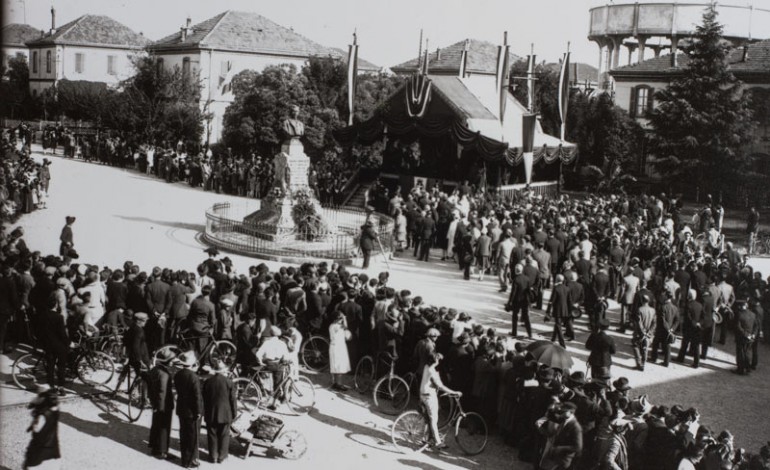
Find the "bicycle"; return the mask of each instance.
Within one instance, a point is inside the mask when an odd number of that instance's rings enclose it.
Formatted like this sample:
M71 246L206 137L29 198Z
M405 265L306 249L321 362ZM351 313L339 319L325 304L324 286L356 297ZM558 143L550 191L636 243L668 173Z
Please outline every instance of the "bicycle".
M117 363L123 363L126 359L126 349L123 340L123 329L119 327L116 331L100 336L100 344L101 342L100 350L108 355Z
M267 370L265 365L251 366L252 373L250 377L240 377L233 380L237 393L238 402L250 412L257 408L264 409L268 407L269 402L273 402L277 399L284 399L292 411L298 415L309 413L315 404L315 391L314 386L310 380L302 376L292 376L291 363L282 360L277 366L282 368L283 378L279 384L270 386L273 378L272 371Z
M75 346L68 356L65 380L72 381L76 376L84 384L92 387L105 386L112 378L115 371L115 365L111 358L103 352L94 350L98 338L79 338ZM17 358L12 365L12 377L14 382L19 388L31 391L36 391L39 385L47 382L48 357L46 352L34 347L31 352L26 353Z
M209 340L205 347L198 354L196 351L196 364L198 368L202 367L204 363L204 359L207 359L209 366L216 366L219 360L223 361L227 366L231 366L235 363L236 350L236 346L231 342L227 340L216 340L210 330L206 335L190 336L185 336L185 332L181 332L178 337L177 344L168 344L161 347L154 353L152 360L153 366L157 361L157 359L162 352L168 350L175 356L179 356L182 352L186 351L195 350L195 346L194 341L201 339L207 339Z
M129 364L127 360L123 366L116 385L111 395L113 397L118 393L120 388L125 380L126 385L127 405L127 411L126 415L130 423L136 422L141 416L144 410L149 408L148 389L146 378L147 369L143 366L137 375L136 375L132 381L131 376L134 369Z
M300 349L300 357L303 365L309 370L317 373L326 370L329 366L329 352L330 344L328 338L316 332L311 331L310 335L303 343Z
M485 449L488 439L488 427L483 417L477 413L464 411L458 395L454 394L441 394L439 403L441 408L441 397L447 397L451 398L449 419L443 424L439 418L439 431L443 439L446 435L450 427L454 428L455 440L461 449L468 455L478 455ZM421 452L429 446L430 440L429 420L427 412L421 403L420 409L403 412L394 422L391 431L391 438L394 445L399 451L406 454L414 452Z
M414 381L414 374L410 372L407 376L409 381L398 376L395 372L396 361L391 353L381 351L377 356L377 363L368 355L360 359L356 367L354 378L354 384L357 390L362 393L367 393L373 382L373 399L376 407L384 414L395 415L403 411L409 403L411 386ZM378 375L379 364L387 365L389 369L388 373L383 375L375 384L374 380Z

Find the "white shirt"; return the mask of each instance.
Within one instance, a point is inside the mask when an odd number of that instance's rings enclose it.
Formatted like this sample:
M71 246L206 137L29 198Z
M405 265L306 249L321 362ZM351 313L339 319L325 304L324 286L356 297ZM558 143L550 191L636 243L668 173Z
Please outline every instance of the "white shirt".
M287 344L278 337L270 337L261 345L256 354L257 359L261 362L268 360L273 360L290 359L289 351Z

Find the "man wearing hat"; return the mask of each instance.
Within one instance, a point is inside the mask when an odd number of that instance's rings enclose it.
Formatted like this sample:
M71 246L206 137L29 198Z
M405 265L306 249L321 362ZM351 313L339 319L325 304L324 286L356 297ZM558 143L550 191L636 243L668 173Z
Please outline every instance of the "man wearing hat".
M65 225L62 229L60 236L60 249L59 251L61 256L66 256L69 250L74 248L74 241L72 227L76 220L75 216L65 216Z
M555 284L552 293L548 311L553 313L554 323L553 333L551 339L552 342L558 339L560 346L565 347L565 340L561 328L561 324L565 325L567 339L571 341L574 340L574 332L572 328L572 318L570 314L571 296L569 289L564 283L564 276L560 274L555 277Z
M59 468L61 456L59 445L58 427L59 415L58 399L55 389L42 385L39 389L37 395L28 406L33 417L33 422L26 431L32 433L32 437L26 452L24 464L24 469L41 468Z
M537 421L537 430L548 439L539 460L539 469L544 470L564 470L572 468L573 462L583 449L583 431L575 416L576 404L569 402L561 404L555 409Z
M703 309L703 305L695 299L697 296L695 288L688 291L688 300L686 310L683 321L682 336L682 340L679 352L675 362L683 363L686 355L691 351L694 359L693 364L693 368L698 368L701 356L701 336Z
M585 345L590 352L588 363L591 368L591 376L596 379L609 380L611 376L612 355L616 352L614 340L606 332L610 324L608 319L603 318L598 321L599 331L590 334Z
M512 282L512 290L506 308L512 315L512 323L511 336L517 337L519 314L521 314L521 318L524 323L528 337L532 339L532 334L531 325L529 317L530 293L531 286L529 277L523 273L523 265L517 264L514 268L514 276Z
M123 341L125 345L129 366L133 368L138 377L142 368L149 368L151 363L144 329L149 318L148 314L142 312L138 312L133 314L133 320L131 325L124 335Z
M668 290L663 291L664 303L658 307L656 314L656 320L655 333L653 338L650 362L654 363L657 361L658 353L662 348L663 356L663 366L668 368L670 360L670 349L675 337L675 331L679 321L679 310L674 301L674 294Z
M290 360L290 354L287 343L281 339L282 333L281 329L276 326L271 326L268 331L264 334L265 340L256 352L257 364L265 364L268 370L272 372L274 385L276 386L281 383L284 377L283 373L284 371L281 362ZM275 402L276 394L269 408L275 410ZM282 400L286 398L281 397Z
M759 323L754 312L748 309L747 302L744 300L736 303L738 310L736 314L736 351L737 373L741 375L747 375L751 371L749 356L751 346L757 340L757 336L759 332Z
M212 376L207 379L203 385L203 392L204 416L206 423L209 455L212 463L221 463L229 456L229 428L237 413L236 390L232 382L227 376L229 370L222 360L218 360Z
M187 351L178 357L174 362L183 368L174 376L174 385L177 392L177 414L180 423L179 432L181 459L182 466L186 468L195 468L199 467L198 445L201 415L203 411L203 401L200 381L197 374L192 369L197 363L194 351Z
M149 372L147 378L148 396L153 412L149 440L149 445L152 455L159 459L169 459L168 449L170 440L171 424L174 406L174 401L172 387L172 375L168 363L175 358L174 353L168 349L162 349L157 357L155 366Z

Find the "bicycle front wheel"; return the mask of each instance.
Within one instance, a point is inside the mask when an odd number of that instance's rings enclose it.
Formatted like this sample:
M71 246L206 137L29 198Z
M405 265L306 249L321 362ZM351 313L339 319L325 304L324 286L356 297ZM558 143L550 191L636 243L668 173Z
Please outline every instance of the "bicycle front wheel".
M225 340L217 341L209 355L209 364L214 367L217 365L217 361L220 360L229 367L235 362L236 351L236 347L232 342Z
M102 386L107 384L113 377L115 370L115 366L110 356L100 351L87 353L82 355L78 360L76 367L78 377L84 384L92 386Z
M439 410L438 421L438 425L439 429L442 429L449 425L451 421L455 414L456 406L455 400L449 395L445 394L441 394L438 398Z
M373 394L374 402L379 411L385 414L392 415L396 415L402 412L407 406L410 398L408 385L401 377L386 375L378 381L374 388Z
M392 426L391 433L392 442L396 449L402 453L406 454L423 451L429 444L430 440L429 425L423 414L416 410L412 410L401 414L394 422Z
M288 391L289 396L287 401L290 408L297 414L307 414L313 409L315 402L315 391L314 386L310 380L301 376L291 381L291 385Z
M482 416L474 412L469 412L460 417L455 424L455 439L460 448L468 455L476 455L482 452L486 446L488 438L488 431L486 423Z
M142 376L138 376L134 380L129 389L128 394L128 411L127 415L130 423L132 423L138 420L143 412L148 406L148 388L146 382Z
M361 358L356 366L354 381L355 389L361 393L367 393L371 388L373 384L375 375L374 365L372 357L367 355Z
M319 336L311 336L302 346L300 355L304 366L308 369L315 372L323 372L329 365L329 343L326 338Z
M237 396L237 403L239 408L244 410L250 412L260 407L263 399L263 395L259 387L255 382L248 378L238 378L233 380L233 382Z
M12 366L12 377L14 382L19 388L31 391L36 391L39 385L46 383L47 378L46 365L46 361L42 354L32 353L26 353L16 359Z

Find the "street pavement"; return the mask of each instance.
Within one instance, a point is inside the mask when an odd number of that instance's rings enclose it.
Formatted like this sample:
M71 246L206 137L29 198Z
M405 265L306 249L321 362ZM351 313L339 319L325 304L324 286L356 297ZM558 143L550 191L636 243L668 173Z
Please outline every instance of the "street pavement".
M48 156L53 161L51 191L47 209L34 212L20 219L28 246L45 254L58 252L58 237L66 215L78 216L74 228L75 247L85 262L116 267L129 259L148 272L155 266L192 270L205 257L200 237L205 225L205 209L219 202L227 201L257 209L259 201L205 192L180 183L170 184L136 172ZM628 377L634 388L632 395L647 393L653 404L696 406L702 414L702 422L714 430L730 429L736 436L737 445L755 451L770 438L770 422L767 409L767 345L760 345L760 370L746 378L729 372L734 368L734 342L713 350L699 369L673 363L669 369L649 364L646 372L636 371L629 336L611 331L620 349L614 360L613 375ZM341 394L328 390L329 380L326 375L312 377L318 388L316 409L306 417L287 417L287 426L300 429L308 439L309 451L300 462L277 460L270 463L278 468L306 468L309 462L344 468L359 468L361 464L410 466L425 469L442 468L531 468L515 461L515 453L494 435L485 453L468 459L453 444L447 452L407 456L396 453L389 443L389 425L392 419L372 411L367 400L356 392ZM61 443L67 468L135 468L142 465L163 468L172 465L146 457L149 415L130 425L119 409L110 409L108 400L70 398L62 406ZM493 276L465 281L455 263L439 260L440 253L434 250L431 262L418 262L409 254L403 254L387 262L377 255L367 274L390 270L390 284L399 289L409 289L430 304L450 306L470 314L472 318L503 333L510 330L510 317L501 308L506 299ZM10 380L11 358L0 356L0 466L19 469L29 435L24 432L30 421L24 405L33 396L16 388ZM579 319L576 340L567 345L575 360L574 370L585 370L587 325ZM227 253L240 273L263 261ZM535 333L550 338L551 324L543 323L542 311L532 314ZM245 461L231 457L224 468L240 468L262 460L255 456ZM768 259L756 259L751 262L766 274L770 272ZM617 310L613 304L609 318L617 321ZM272 269L280 263L266 262Z

